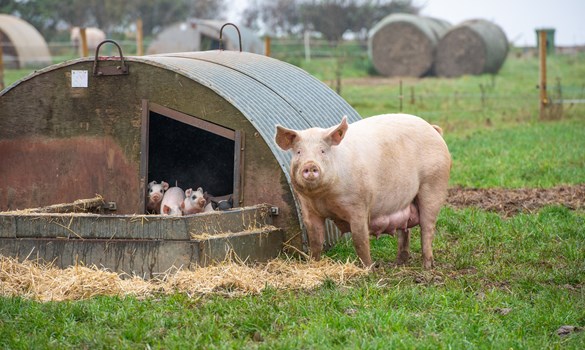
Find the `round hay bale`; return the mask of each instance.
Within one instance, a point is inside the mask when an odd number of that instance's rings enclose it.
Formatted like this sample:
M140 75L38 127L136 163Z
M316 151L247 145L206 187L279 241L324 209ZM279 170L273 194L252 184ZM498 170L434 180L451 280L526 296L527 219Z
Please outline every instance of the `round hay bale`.
M450 29L441 39L438 45L435 66L436 75L448 77L455 77L467 74L474 75L486 73L497 73L505 61L509 49L507 38L503 30L497 25L491 22L481 19L472 19L464 22Z
M425 17L408 14L393 14L386 17L376 24L369 32L368 53L376 70L381 74L387 76L408 76L419 77L431 72L434 60L435 50L439 40L442 36L451 26L448 22L430 17Z

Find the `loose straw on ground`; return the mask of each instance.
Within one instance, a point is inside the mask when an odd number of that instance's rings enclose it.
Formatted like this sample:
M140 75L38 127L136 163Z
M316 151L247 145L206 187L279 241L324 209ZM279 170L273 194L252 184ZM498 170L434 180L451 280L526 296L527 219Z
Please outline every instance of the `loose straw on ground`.
M299 261L291 259L275 259L265 263L249 266L240 261L227 261L214 266L197 268L192 270L173 269L150 280L119 274L95 267L74 266L66 269L60 269L50 264L27 260L20 262L13 258L0 256L0 296L17 296L42 301L82 300L100 295L111 296L132 296L143 298L161 294L185 293L192 295L218 294L232 297L259 294L267 287L284 290L309 290L317 287L327 280L331 280L340 285L346 284L355 278L366 274L368 270L359 267L352 262L340 263L327 258L320 261Z

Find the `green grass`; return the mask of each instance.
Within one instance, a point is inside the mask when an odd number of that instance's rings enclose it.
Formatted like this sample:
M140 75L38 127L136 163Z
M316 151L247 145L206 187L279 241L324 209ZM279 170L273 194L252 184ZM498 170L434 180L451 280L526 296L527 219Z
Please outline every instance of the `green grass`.
M546 188L561 184L576 184L585 183L585 118L561 122L549 122L529 123L497 130L479 130L464 136L453 136L448 134L445 136L453 159L451 178L451 184L467 187L480 188L498 187L505 188L518 188L525 187Z
M129 298L100 297L85 301L41 303L14 298L0 298L0 348L240 348L285 349L375 348L422 349L451 348L519 349L550 348L581 349L585 344L585 331L560 338L555 331L563 325L585 325L585 307L585 215L558 207L547 207L535 215L520 214L508 220L475 209L457 210L445 208L439 219L435 251L437 267L432 272L420 269L420 244L413 239L414 260L410 266L397 268L387 265L396 252L396 240L386 237L372 242L374 258L383 262L379 270L345 288L330 282L311 292L279 291L269 288L260 295L231 299L220 297L197 298L179 294L144 300ZM327 254L336 259L356 259L351 243L341 243Z
M585 349L585 331L562 337L555 333L562 325L585 326L585 213L551 205L534 214L519 214L508 219L474 208L459 210L445 207L440 214L434 246L436 268L430 271L422 270L418 228L413 230L412 261L405 267L391 266L396 254L396 240L388 236L372 241L372 257L382 264L375 272L344 287L327 282L315 290L304 292L267 289L261 295L229 299L218 296L199 297L182 294L139 300L133 298L99 297L83 301L41 303L17 298L0 298L0 348L15 349L41 348L58 349L142 348L279 349L305 348L310 349ZM585 105L565 106L562 118L554 121L538 121L538 62L536 58L516 58L511 56L498 76L463 77L458 79L404 79L403 109L442 126L454 160L450 184L471 187L544 187L585 182ZM342 94L362 116L398 112L398 80L388 79L384 84L362 85L344 79ZM585 64L582 56L552 56L549 61L550 87L558 76L563 84L563 98L581 98ZM306 63L299 61L302 67L329 84L335 60L316 60ZM351 242L339 244L327 253L330 257L344 261L357 258ZM344 65L344 78L365 76L368 62L349 59Z
M9 70L5 70L4 73L4 81L5 87L9 86L15 82L27 76L28 75L33 72L32 70L28 69L13 69Z

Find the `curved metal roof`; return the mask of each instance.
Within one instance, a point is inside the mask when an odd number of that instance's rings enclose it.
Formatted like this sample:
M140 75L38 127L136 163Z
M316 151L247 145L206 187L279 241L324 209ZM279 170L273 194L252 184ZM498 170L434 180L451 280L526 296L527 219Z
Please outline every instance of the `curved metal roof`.
M17 68L46 66L51 64L51 55L49 51L47 43L40 33L29 23L15 16L4 14L0 14L0 30L8 39L10 43L14 47L17 57L13 58L17 61ZM5 57L5 63L11 63L6 62L7 58ZM3 54L7 55L7 51Z

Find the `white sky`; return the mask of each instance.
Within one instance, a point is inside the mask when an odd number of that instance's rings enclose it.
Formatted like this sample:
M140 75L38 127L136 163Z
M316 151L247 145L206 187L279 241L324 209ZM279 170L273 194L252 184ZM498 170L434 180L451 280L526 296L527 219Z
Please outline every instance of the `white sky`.
M420 14L446 20L455 25L465 20L479 18L489 20L501 26L510 41L517 46L536 46L535 28L555 28L555 45L562 46L585 45L585 0L414 0L413 3L418 6L423 6ZM238 22L240 13L248 5L246 0L233 1L228 6L229 19Z
M414 4L418 6L424 6L421 11L422 15L440 18L448 21L454 25L468 19L479 18L487 19L501 26L510 41L517 46L536 46L535 28L555 28L555 45L562 46L585 45L585 0L414 0Z

